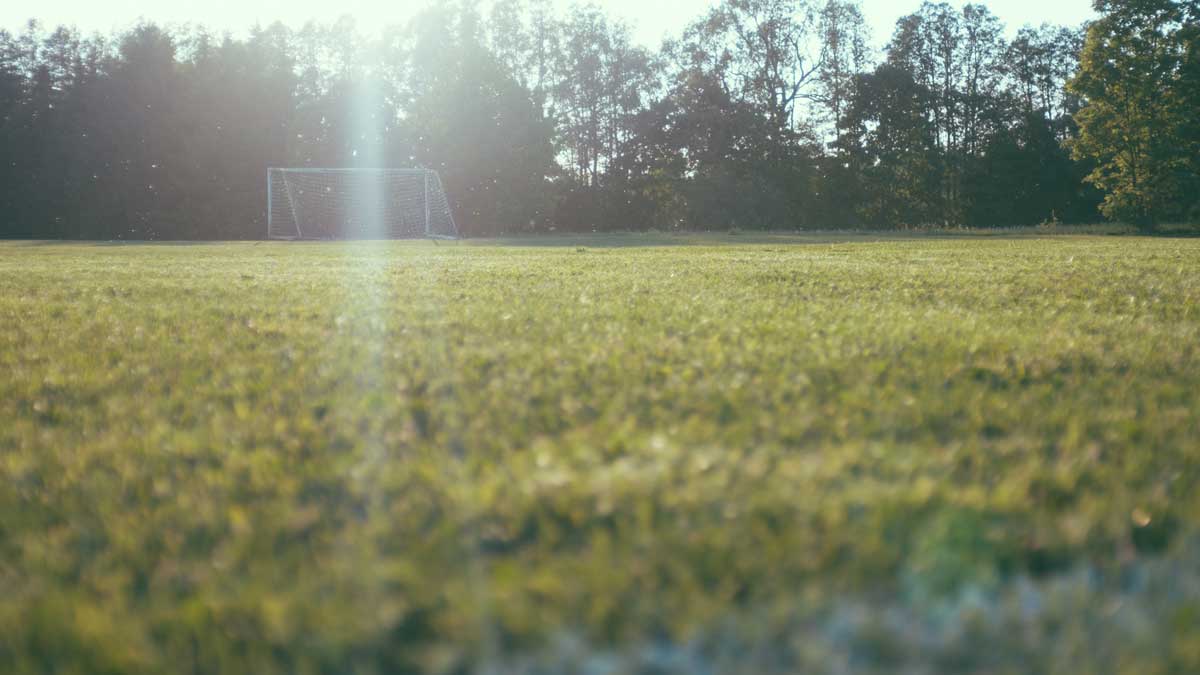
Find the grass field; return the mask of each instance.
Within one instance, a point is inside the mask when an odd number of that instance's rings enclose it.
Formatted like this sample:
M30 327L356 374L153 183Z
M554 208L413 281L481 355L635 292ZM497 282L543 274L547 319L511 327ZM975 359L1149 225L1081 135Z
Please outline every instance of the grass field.
M823 672L1199 672L1200 644L1200 240L1119 236L989 237L675 237L650 235L508 242L153 245L0 243L0 669L4 672L475 672L584 672Z

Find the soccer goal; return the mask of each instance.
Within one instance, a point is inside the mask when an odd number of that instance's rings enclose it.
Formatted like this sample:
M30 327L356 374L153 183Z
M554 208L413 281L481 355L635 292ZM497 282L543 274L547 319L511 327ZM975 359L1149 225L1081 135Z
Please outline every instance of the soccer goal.
M423 169L385 169L269 168L267 172L268 237L272 239L349 239L458 238L458 233L440 177L436 171Z

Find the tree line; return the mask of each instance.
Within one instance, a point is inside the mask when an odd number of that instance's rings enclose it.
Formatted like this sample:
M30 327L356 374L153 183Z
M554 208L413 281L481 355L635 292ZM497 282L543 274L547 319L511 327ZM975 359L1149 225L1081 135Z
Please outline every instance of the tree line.
M169 28L145 21L114 35L84 35L71 27L46 28L33 21L21 32L0 34L0 235L37 238L216 239L261 238L265 233L266 167L428 166L441 172L462 230L473 235L552 230L882 228L931 225L999 226L1092 221L1099 215L1144 224L1200 218L1200 46L1200 0L1096 0L1102 17L1088 26L1023 27L1009 40L999 19L984 6L926 2L900 20L884 50L874 50L861 8L853 0L724 0L655 50L636 44L628 25L591 4L558 13L549 0L498 0L486 6L468 1L429 8L407 24L367 34L347 18L330 24L256 26L240 39L199 27Z

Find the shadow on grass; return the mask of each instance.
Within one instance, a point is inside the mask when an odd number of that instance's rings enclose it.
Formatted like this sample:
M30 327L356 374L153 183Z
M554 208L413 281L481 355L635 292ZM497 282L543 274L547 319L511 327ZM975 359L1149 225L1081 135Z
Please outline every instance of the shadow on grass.
M474 246L627 248L641 247L748 245L765 244L811 244L866 243L884 241L956 240L967 239L1031 239L1060 236L1124 236L1185 239L1200 238L1200 226L1176 225L1149 232L1118 224L998 228L923 228L896 230L729 231L631 232L580 233L574 232L523 234L470 238L440 243L434 240L417 239L410 242L447 246L465 245ZM291 242L260 240L11 240L0 239L0 245L16 247L82 246L109 247L156 246L200 246L234 244L257 245L266 243L295 245L340 243L363 243L370 240L308 240Z
M1085 235L1132 236L1139 234L1123 226L1088 226L1047 228L943 229L795 231L687 232L674 233L652 232L535 234L465 239L462 243L470 245L529 247L582 247L605 248L674 246L706 246L772 244L812 244L867 243L883 241L903 241L981 239L1032 239L1053 236ZM1198 232L1186 235L1164 233L1158 236L1200 236Z
M235 240L231 241L213 240L74 240L70 239L56 240L10 240L0 239L0 244L15 247L44 247L67 246L102 247L163 246L161 247L223 245L232 243L257 245L264 242L250 240Z

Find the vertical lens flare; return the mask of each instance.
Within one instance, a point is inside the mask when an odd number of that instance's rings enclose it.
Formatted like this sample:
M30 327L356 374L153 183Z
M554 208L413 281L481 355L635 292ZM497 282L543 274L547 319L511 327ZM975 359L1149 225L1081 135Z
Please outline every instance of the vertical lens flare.
M355 80L349 102L350 109L347 141L345 145L349 156L347 165L376 170L387 167L384 144L386 123L381 111L384 109L381 89L378 78L371 71L365 71ZM364 179L350 181L350 188L354 193L350 200L352 213L345 214L353 237L368 240L383 240L389 236L386 225L387 197L385 187L386 177L383 171L376 171Z
M385 211L387 197L382 169L387 166L382 145L385 121L380 112L380 91L375 77L368 71L360 71L347 91L345 106L346 131L342 141L342 194L339 226L345 240L338 245L341 251L343 301L337 317L337 344L330 347L351 386L342 390L343 399L336 403L342 424L359 430L355 460L349 471L352 486L362 510L362 520L353 527L344 529L342 569L360 590L363 615L369 617L382 616L385 605L384 579L379 574L382 553L368 543L379 538L388 527L384 472L392 457L384 437L387 423L385 402L394 385L389 375L388 351L394 339L388 332L394 308L390 291L389 258L394 252L388 247Z
M406 453L433 452L441 459L442 470L458 477L453 483L463 488L447 496L447 517L462 523L479 523L481 506L476 497L462 434L465 425L455 382L457 356L447 333L452 303L442 279L445 256L433 245L404 246L388 240L414 225L402 209L412 209L412 195L400 192L385 169L398 168L389 161L386 142L390 120L385 115L384 86L374 73L362 72L352 88L347 116L351 123L344 147L347 155L345 167L363 169L366 175L347 181L346 235L359 241L345 244L347 267L342 274L347 300L344 311L352 316L342 337L355 342L349 351L356 389L345 407L347 422L360 430L358 457L351 471L363 506L362 531L368 541L384 541L393 537L386 482ZM477 628L487 662L499 653L485 558L479 555L479 531L467 526L459 543L462 573L479 603ZM350 563L357 568L357 581L372 591L363 599L365 616L379 616L388 594L379 570L383 553L361 541L347 541L346 548L364 555ZM438 175L425 174L420 189L420 228L428 237L434 209L455 229ZM403 448L388 431L404 423L389 413L409 414L416 403L425 411L426 438ZM416 396L422 400L405 400L398 392L396 376L407 373L429 377L427 392ZM422 336L418 344L406 344L397 327ZM397 293L397 279L403 279L403 295ZM431 202L430 193L439 195L440 202Z
M364 342L360 345L359 380L367 397L382 397L386 388L384 356L389 342L387 333L392 313L388 271L389 259L395 252L390 249L387 212L390 198L385 170L388 166L384 142L387 129L381 83L377 75L368 67L359 72L350 90L348 117L350 121L345 147L349 156L346 166L361 169L360 175L347 181L351 193L345 217L349 238L364 240L347 246L349 255L353 260L345 281L357 320L355 339ZM385 458L386 450L379 435L373 433L364 438L363 468L370 474Z

